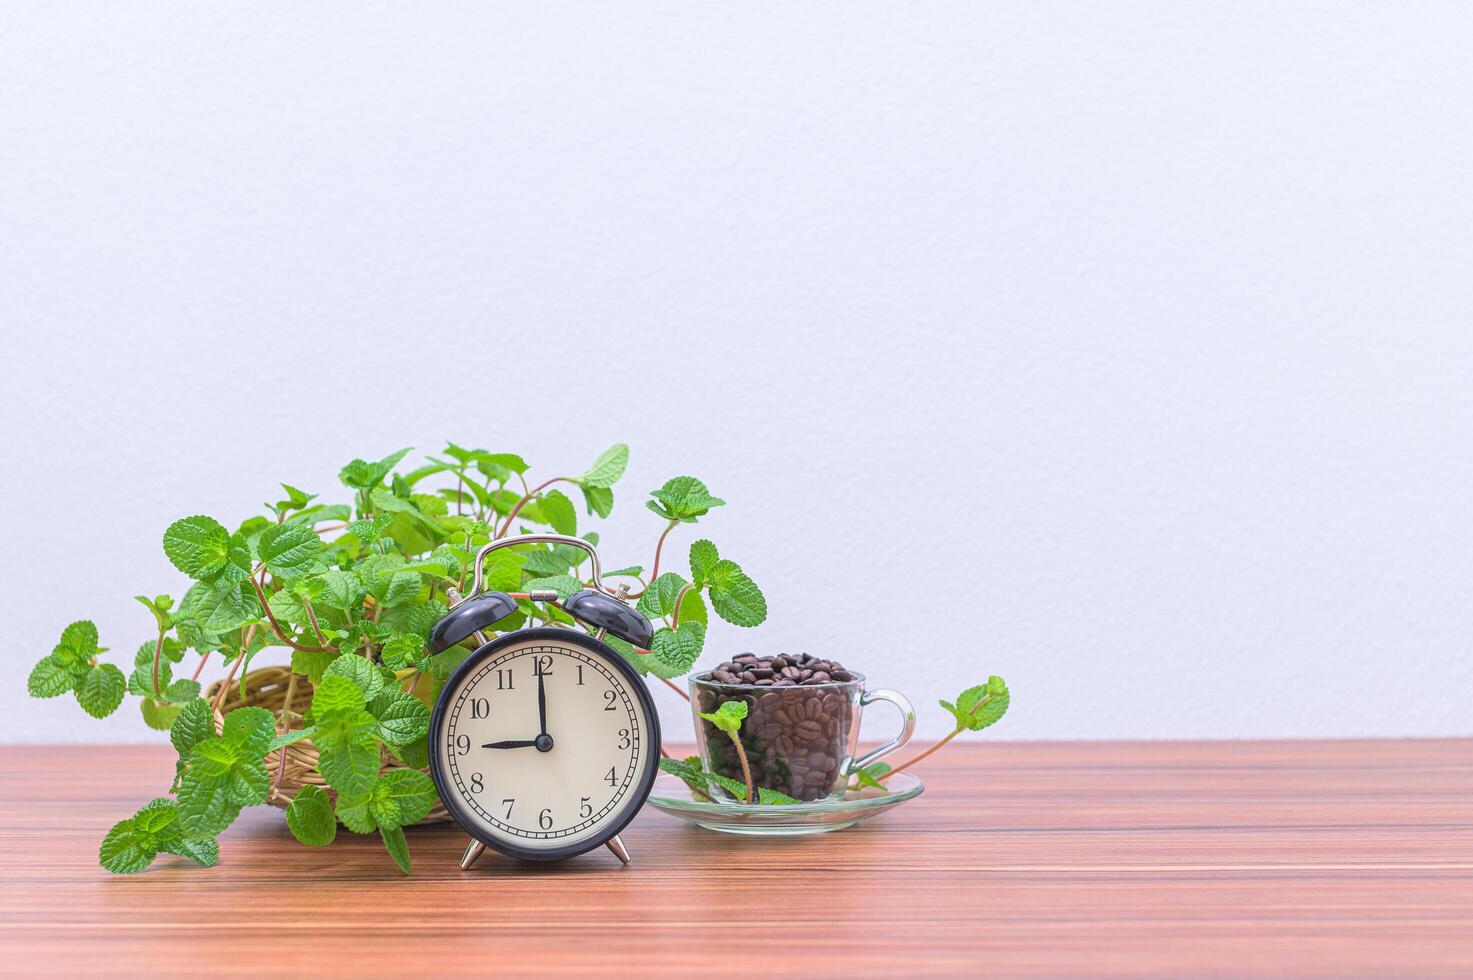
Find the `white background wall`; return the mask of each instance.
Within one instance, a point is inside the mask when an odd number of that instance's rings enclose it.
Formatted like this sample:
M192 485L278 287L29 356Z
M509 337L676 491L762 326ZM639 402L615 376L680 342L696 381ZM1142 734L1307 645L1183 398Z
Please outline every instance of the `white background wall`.
M0 740L156 740L133 711L97 724L68 700L28 701L24 674L69 620L90 615L123 662L149 630L132 594L184 588L158 547L170 520L200 511L234 524L285 481L325 492L349 457L455 441L526 454L544 475L579 468L616 439L635 449L605 541L611 562L647 561L658 522L638 505L643 491L680 472L700 476L731 503L700 527L765 585L773 615L759 631L715 630L709 652L807 650L840 657L921 703L924 734L945 730L934 701L992 672L1007 676L1016 704L998 738L1322 736L1472 734L1473 436L1473 126L1472 11L1460 4L439 4L51 4L10 6L0 30L0 412L7 557L0 567L6 630Z

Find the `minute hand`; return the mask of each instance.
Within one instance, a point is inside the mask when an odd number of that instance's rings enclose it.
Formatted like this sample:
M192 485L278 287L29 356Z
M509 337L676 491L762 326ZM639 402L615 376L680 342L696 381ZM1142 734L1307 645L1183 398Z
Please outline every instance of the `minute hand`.
M498 749L508 749L528 747L535 747L537 741L533 740L504 740L496 742L483 744L481 748Z
M546 704L544 681L544 675L541 670L537 670L538 688L539 733L542 737L547 735Z

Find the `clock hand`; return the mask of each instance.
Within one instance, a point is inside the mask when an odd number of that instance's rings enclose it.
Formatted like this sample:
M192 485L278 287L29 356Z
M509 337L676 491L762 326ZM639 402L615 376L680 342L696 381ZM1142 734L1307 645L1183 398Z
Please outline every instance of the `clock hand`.
M546 703L544 681L544 674L539 668L536 672L538 681L538 702L539 722L540 728L539 735L543 737L548 736L546 716Z
M508 749L530 747L536 747L536 740L504 740L496 742L483 744L481 748L500 749Z

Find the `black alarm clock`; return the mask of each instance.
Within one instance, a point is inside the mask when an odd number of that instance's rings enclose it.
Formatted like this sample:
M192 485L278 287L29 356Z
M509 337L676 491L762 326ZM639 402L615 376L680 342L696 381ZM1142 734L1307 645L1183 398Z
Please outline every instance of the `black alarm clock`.
M646 801L658 770L661 742L658 716L645 683L619 652L601 640L607 633L646 649L653 635L651 623L601 583L597 553L589 543L574 537L539 533L497 540L482 547L475 557L473 589L430 630L429 645L438 653L473 638L479 645L449 676L433 708L429 739L431 776L449 813L473 839L460 863L467 870L488 846L518 859L554 862L606 845L626 865L630 857L618 835ZM553 590L514 594L482 590L484 558L498 548L543 543L577 546L591 555L591 587L560 601ZM594 634L573 628L543 627L514 630L487 641L482 631L517 610L517 598L555 603Z

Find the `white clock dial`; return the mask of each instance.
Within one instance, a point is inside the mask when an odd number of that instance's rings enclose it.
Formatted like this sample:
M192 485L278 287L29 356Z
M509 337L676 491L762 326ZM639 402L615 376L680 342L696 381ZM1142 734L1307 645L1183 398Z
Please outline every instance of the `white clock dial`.
M453 689L443 694L443 717L433 737L444 786L459 802L457 817L477 836L524 850L564 850L605 834L644 802L638 788L659 745L652 745L652 726L643 702L624 674L599 653L543 636L501 647L452 680Z

